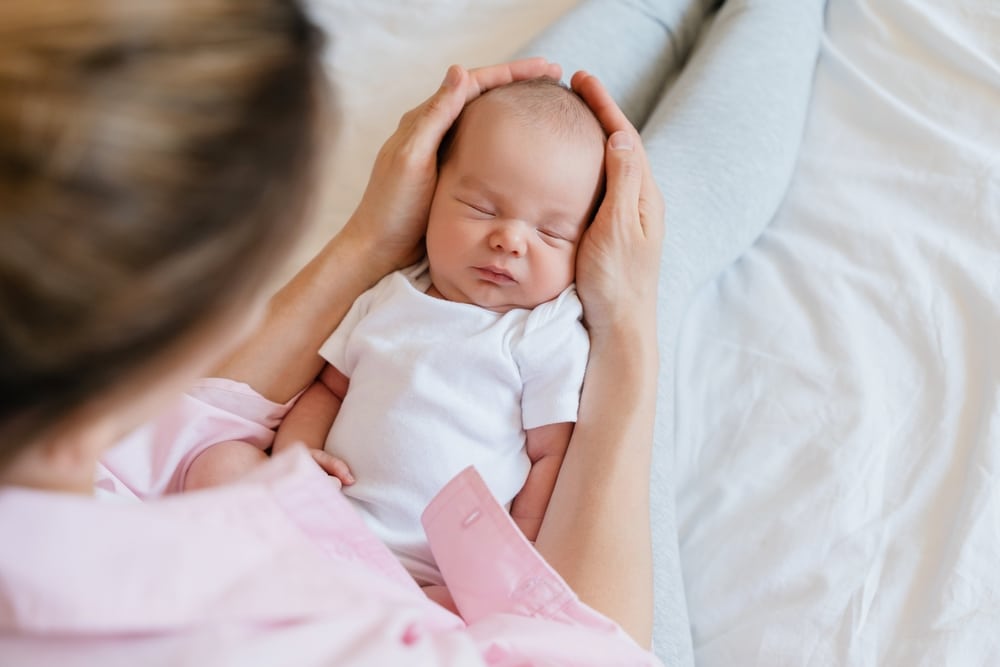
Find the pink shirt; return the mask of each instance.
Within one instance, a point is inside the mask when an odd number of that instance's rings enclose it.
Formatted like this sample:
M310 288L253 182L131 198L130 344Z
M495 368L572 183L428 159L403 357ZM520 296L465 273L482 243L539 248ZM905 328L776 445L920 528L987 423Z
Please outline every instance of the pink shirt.
M139 431L107 456L96 486L107 500L14 488L0 488L0 663L14 665L214 665L596 665L660 665L654 656L637 646L616 624L584 605L526 541L471 467L446 484L421 517L433 552L463 618L453 615L428 600L383 544L372 535L339 490L339 482L323 473L301 449L276 457L245 481L225 488L158 498L179 488L188 463L204 446L235 437L266 447L287 407L271 403L244 385L224 380L205 380L162 417Z

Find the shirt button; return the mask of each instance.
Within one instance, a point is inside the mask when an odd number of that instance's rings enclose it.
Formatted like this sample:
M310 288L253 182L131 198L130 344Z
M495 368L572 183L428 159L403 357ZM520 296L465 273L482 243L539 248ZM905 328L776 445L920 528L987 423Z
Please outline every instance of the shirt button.
M465 517L461 523L463 528L468 528L480 518L481 514L480 509L475 509Z
M419 629L416 623L410 623L405 629L401 637L401 641L405 646L410 646L419 641L421 634Z

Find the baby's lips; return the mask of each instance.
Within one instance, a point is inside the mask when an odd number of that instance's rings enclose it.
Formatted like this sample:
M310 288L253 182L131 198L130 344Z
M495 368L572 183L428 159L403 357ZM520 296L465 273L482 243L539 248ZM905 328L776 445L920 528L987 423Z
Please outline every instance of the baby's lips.
M482 277L498 284L510 284L518 282L510 272L503 268L493 265L475 267Z

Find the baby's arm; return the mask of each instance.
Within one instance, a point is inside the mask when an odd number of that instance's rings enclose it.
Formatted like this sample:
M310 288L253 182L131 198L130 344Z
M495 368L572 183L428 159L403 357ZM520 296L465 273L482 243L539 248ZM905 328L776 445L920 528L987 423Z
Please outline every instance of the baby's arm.
M328 364L317 380L306 390L283 420L276 434L272 452L276 453L297 442L306 444L315 461L329 474L335 476L345 485L353 484L354 480L346 463L324 451L326 436L340 407L348 385L348 378ZM185 477L184 490L191 491L220 485L236 481L267 460L267 455L257 447L249 443L235 440L216 443L197 456L190 466Z
M283 420L275 436L272 453L276 454L296 443L302 443L307 446L314 459L326 472L337 477L345 485L352 484L354 480L346 463L340 459L331 455L324 450L327 435L338 413L349 384L348 378L333 366L327 364L316 381L305 391Z
M532 465L524 486L515 498L511 507L511 516L529 540L535 540L555 484L574 426L571 421L540 426L526 431L526 446L528 455Z

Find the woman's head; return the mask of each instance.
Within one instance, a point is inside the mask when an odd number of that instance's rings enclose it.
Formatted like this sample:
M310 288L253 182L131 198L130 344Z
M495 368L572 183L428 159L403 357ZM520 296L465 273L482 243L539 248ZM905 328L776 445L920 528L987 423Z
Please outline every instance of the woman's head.
M126 384L224 314L233 314L264 282L297 235L308 181L320 95L319 36L297 3L290 0L181 0L133 2L129 0L34 0L0 4L0 467L23 446L43 436L50 425L97 397Z

